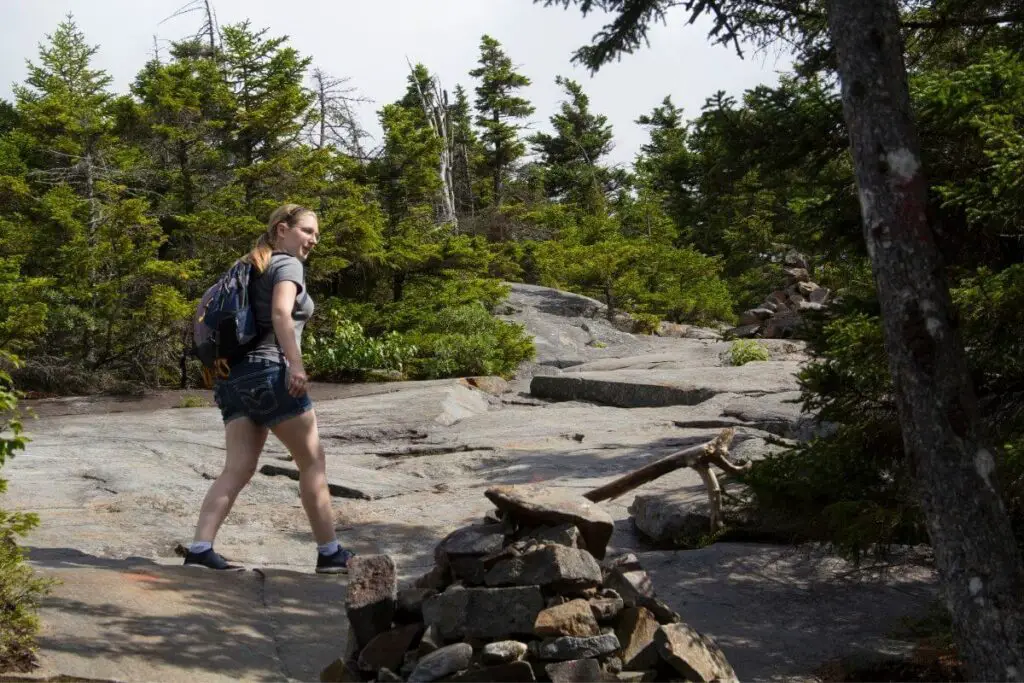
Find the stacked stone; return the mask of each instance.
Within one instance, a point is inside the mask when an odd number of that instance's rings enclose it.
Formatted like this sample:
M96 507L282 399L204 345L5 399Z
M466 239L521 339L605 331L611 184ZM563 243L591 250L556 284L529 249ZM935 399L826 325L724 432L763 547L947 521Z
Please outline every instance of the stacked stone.
M731 330L731 335L739 337L788 338L799 336L803 312L824 310L831 297L831 291L811 281L805 257L796 252L792 251L786 255L784 264L787 281L785 287L770 294L760 306L746 311L740 316L737 327Z
M714 642L683 623L678 615L656 597L651 580L633 554L612 558L604 557L613 526L611 517L595 504L571 492L525 486L491 488L485 493L497 508L483 523L458 529L442 540L435 550L435 567L411 587L398 591L393 563L386 555L353 559L346 607L351 624L349 652L322 671L322 681L551 681L561 683L580 681L732 681L737 677Z

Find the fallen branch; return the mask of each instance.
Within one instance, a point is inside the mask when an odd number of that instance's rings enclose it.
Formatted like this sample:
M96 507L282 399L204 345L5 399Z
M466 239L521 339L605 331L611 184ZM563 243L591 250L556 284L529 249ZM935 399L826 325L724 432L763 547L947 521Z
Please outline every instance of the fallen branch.
M729 428L724 430L714 439L706 443L681 450L623 476L605 485L584 494L585 498L593 502L599 502L616 498L640 486L675 470L690 467L696 470L701 477L707 490L710 504L711 532L719 531L724 525L722 514L722 492L717 477L710 466L714 465L726 472L734 474L743 472L750 468L750 463L737 464L728 460L728 449L735 435L735 429Z

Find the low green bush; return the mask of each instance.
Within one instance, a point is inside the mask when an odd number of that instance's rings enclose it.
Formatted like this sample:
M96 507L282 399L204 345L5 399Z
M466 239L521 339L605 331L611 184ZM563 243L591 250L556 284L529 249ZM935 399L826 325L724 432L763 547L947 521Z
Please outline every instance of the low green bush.
M731 365L736 366L741 366L747 363L757 361L766 361L770 360L770 353L766 347L754 340L744 339L734 341L731 345L728 352Z
M34 513L12 512L0 509L0 671L30 671L35 659L36 639L39 628L37 612L41 598L48 593L53 581L37 576L25 560L24 552L16 540L24 536L40 522ZM17 367L19 361L12 355L0 350L0 467L25 447L27 439L24 435L17 395L11 382L9 369ZM0 477L0 494L7 491L7 480Z

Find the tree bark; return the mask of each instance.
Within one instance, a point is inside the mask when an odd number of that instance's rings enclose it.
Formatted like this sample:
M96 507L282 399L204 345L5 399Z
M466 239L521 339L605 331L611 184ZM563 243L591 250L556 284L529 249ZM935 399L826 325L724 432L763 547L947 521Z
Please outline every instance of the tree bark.
M973 680L1021 680L1024 676L1024 569L1005 508L997 491L993 451L983 442L980 418L934 236L927 216L927 191L911 109L896 0L828 0L829 27L838 62L845 119L848 127L863 218L863 233L872 263L906 453L913 471L952 618L957 645Z

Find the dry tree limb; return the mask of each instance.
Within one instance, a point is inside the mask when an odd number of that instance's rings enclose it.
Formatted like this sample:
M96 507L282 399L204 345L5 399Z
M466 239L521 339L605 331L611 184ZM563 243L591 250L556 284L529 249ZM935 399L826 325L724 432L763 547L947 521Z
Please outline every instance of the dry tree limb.
M716 438L706 443L684 449L623 476L610 483L586 493L584 497L593 502L598 502L615 498L640 486L677 469L691 467L697 471L705 485L709 500L711 527L710 531L714 533L724 528L724 519L722 511L722 490L718 479L710 465L714 465L726 472L734 474L742 473L750 468L750 463L736 464L728 459L728 450L735 435L735 429L729 428L723 430Z
M598 502L615 498L640 486L677 469L695 466L704 462L711 462L730 472L742 471L743 468L728 461L728 448L735 434L735 429L725 429L714 439L704 444L693 446L671 454L662 459L623 476L610 483L586 493L584 497L593 502Z

